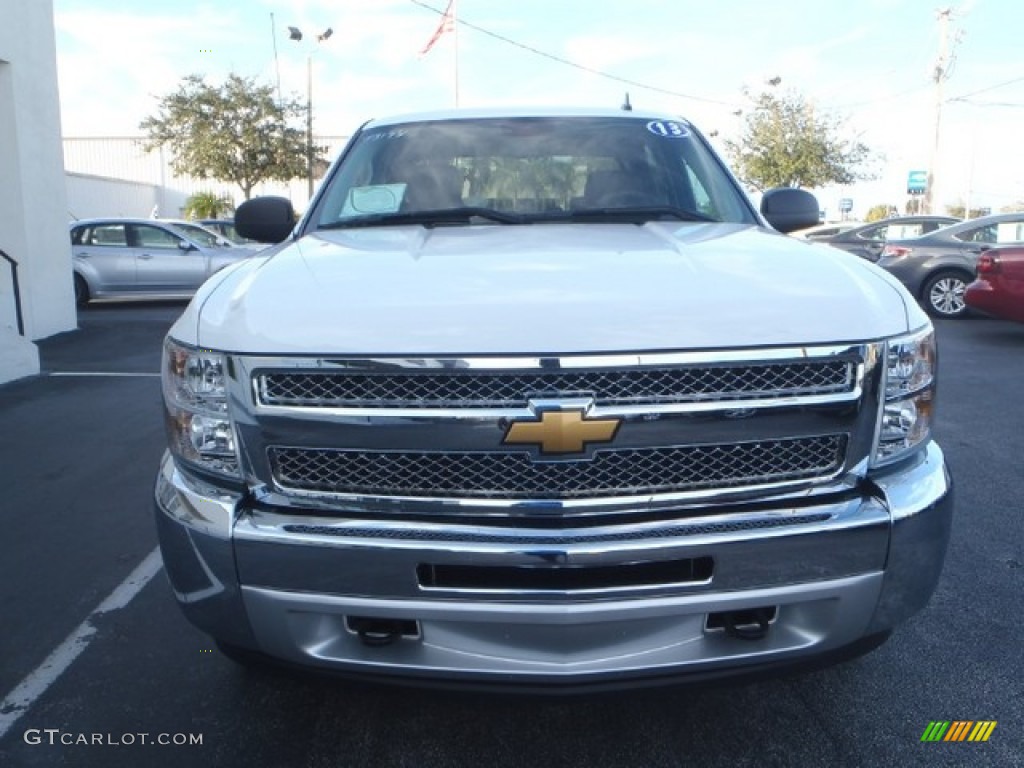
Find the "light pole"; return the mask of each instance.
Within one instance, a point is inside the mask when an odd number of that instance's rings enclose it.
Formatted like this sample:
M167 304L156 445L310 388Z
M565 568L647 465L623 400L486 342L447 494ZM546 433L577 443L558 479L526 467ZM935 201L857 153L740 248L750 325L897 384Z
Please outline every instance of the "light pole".
M308 198L312 200L314 187L314 155L312 121L312 58L313 48L307 52L307 74L306 137L307 185ZM289 26L289 39L298 42L303 39L303 34L299 28ZM329 27L316 36L317 43L322 43L331 37L333 33L333 29Z

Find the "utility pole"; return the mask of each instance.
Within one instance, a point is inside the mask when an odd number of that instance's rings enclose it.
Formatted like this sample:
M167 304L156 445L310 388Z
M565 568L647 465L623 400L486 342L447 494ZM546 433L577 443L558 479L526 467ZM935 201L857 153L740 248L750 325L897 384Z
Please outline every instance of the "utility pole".
M452 0L451 7L451 19L453 31L454 65L454 104L457 109L460 105L459 80L459 35L457 13L457 0Z
M314 158L313 135L312 86L313 81L312 74L312 52L307 54L307 88L306 129L307 191L308 200L312 200L314 189Z
M276 23L274 13L270 12L272 39L277 89L278 97L278 105L283 104L278 53L276 41Z
M935 204L934 193L936 170L939 154L943 97L943 83L949 76L951 60L949 48L949 24L952 13L952 8L944 8L937 12L939 27L939 52L933 72L933 81L935 86L934 97L934 134L923 203L923 213L934 213L933 208Z

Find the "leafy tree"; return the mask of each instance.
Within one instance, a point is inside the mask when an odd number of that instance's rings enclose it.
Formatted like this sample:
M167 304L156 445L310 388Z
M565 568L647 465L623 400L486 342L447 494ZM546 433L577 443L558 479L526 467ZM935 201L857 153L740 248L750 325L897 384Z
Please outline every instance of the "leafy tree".
M987 215L991 212L989 209L975 208L971 208L969 215L965 215L965 206L962 202L954 205L947 205L945 208L947 215L959 218L977 218L981 216Z
M865 216L865 222L871 222L880 220L897 215L897 207L886 204L878 204L871 207L867 212Z
M780 95L766 90L754 98L752 109L745 114L741 135L738 141L726 140L725 145L737 174L746 184L758 190L781 186L812 188L833 184L845 185L860 180L874 178L874 174L861 169L874 158L871 150L855 138L842 137L842 119L816 109L813 104L797 93L787 92Z
M218 195L213 192L199 192L190 196L186 201L184 207L184 213L187 218L196 219L218 218L231 212L234 208L233 202L227 195Z
M279 103L274 99L274 88L269 85L258 85L253 79L231 74L222 85L208 85L200 74L185 77L174 92L159 99L158 113L143 120L139 127L147 133L144 145L148 151L165 144L172 152L171 165L175 172L203 179L210 178L237 184L247 200L256 185L264 181L284 181L305 176L307 172L307 149L305 132L288 124L305 116L305 106L293 99ZM313 147L314 162L322 160L323 148Z

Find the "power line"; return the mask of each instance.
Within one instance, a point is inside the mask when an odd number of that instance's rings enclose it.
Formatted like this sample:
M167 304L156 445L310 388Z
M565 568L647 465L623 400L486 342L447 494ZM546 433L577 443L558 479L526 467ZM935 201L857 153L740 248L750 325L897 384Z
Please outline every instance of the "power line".
M997 84L966 93L954 98L951 98L950 101L962 101L972 96L998 89L1019 82L1024 81L1024 76L1020 76Z
M998 107L1002 108L1009 107L1017 108L1024 107L1024 102L1004 102L982 101L976 101L962 98L954 100L956 101L978 107Z
M966 93L945 100L946 103L955 102L963 102L980 106L1021 106L1017 103L995 102L979 102L969 101L969 97L1024 81L1024 75L990 86ZM921 85L895 93L872 99L839 105L838 109L849 109L877 104L922 91L932 87L931 85Z
M595 69L549 53L491 31L469 22L460 17L455 20L460 25L507 44L558 63L626 85L675 97L734 108L741 107L738 103L724 101L706 97L683 93L633 80ZM409 1L438 15L444 15L444 11L419 0Z
M920 85L906 90L880 97L867 100L839 105L837 109L850 109L859 107L872 105L888 101L907 95L929 89L931 85Z

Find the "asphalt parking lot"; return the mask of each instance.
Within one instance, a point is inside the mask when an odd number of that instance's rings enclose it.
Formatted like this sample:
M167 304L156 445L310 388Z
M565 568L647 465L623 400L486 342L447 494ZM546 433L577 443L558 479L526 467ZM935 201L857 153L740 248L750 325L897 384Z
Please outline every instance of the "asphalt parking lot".
M528 697L383 687L283 672L246 673L226 659L179 614L156 558L150 492L164 440L159 401L160 340L184 304L98 304L80 312L80 330L42 342L43 376L0 386L0 617L0 766L745 766L1007 766L1024 764L1024 666L1019 615L1024 589L1024 408L1024 326L980 318L938 323L941 375L937 437L945 450L957 484L957 514L943 578L930 606L874 653L827 670L750 683L543 699ZM999 722L987 743L921 743L921 734L932 720L993 720Z

